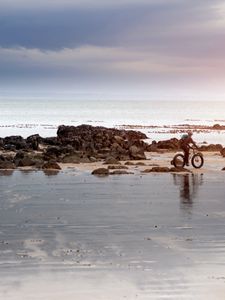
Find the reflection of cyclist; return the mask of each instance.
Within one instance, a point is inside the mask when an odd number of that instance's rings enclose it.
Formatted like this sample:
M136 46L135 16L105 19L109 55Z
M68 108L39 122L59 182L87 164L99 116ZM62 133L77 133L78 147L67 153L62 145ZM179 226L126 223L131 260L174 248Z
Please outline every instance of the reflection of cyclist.
M190 146L192 145L196 148L198 148L195 142L193 141L192 136L193 133L190 130L188 133L183 135L180 141L180 146L181 148L184 152L184 158L186 166L190 165L189 164L189 156L190 148L194 148Z

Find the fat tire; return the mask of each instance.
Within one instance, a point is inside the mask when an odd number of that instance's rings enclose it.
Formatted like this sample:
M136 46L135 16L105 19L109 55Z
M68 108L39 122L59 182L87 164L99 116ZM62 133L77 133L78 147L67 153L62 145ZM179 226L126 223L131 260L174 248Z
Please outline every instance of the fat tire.
M203 154L197 153L195 154L194 154L191 160L192 166L197 169L201 168L202 167L204 163L204 159L202 155ZM200 163L198 164L195 163L195 159L198 158L200 161Z
M173 165L177 168L183 168L185 164L185 159L183 154L176 154L173 159ZM180 163L181 164L178 164L178 160Z

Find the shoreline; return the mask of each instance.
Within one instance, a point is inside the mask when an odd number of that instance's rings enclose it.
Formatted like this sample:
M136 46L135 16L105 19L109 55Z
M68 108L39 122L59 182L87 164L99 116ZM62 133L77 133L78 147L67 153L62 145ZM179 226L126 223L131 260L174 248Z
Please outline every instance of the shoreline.
M58 127L57 136L44 138L38 134L32 135L25 139L21 136L9 136L5 138L0 138L0 169L43 170L58 170L71 168L86 172L95 172L94 175L116 175L172 172L173 173L204 173L224 170L225 166L224 162L225 152L225 148L220 144L209 144L205 143L198 146L198 152L201 152L205 158L203 168L195 169L191 166L186 168L174 168L172 161L175 154L184 152L180 148L180 143L178 138L172 138L166 140L147 142L148 138L145 133L128 128L129 130L87 125L83 124L78 126L70 126L62 125ZM215 130L219 129L224 130L224 126L218 125L212 126Z
M58 170L49 168L45 170L30 166L22 167L18 167L15 169L0 169L1 173L5 171L12 171L16 170L25 171L43 171L47 173L53 172L57 173L61 171L72 170L79 172L92 174L93 170L100 168L111 169L112 172L117 170L120 172L113 174L107 174L110 175L142 175L140 176L151 174L173 173L188 174L192 173L193 174L219 173L223 172L222 168L224 168L225 164L224 159L219 152L204 152L203 156L205 161L203 167L199 169L195 169L193 166L185 167L186 170L177 171L169 171L163 170L149 172L145 172L146 168L148 170L154 167L165 168L171 168L172 166L170 162L174 156L178 152L164 152L160 153L156 152L147 152L146 155L146 160L119 161L119 164L106 164L103 160L101 161L85 163L58 163L60 169ZM1 150L0 153L1 156Z

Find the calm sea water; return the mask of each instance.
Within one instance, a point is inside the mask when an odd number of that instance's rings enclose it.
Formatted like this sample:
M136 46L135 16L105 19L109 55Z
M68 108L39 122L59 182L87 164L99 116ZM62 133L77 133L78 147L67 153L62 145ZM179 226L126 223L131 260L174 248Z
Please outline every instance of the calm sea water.
M161 101L103 101L93 100L89 101L50 99L14 99L0 100L0 137L17 134L27 137L32 134L37 133L43 136L52 136L56 135L57 126L61 124L72 125L89 124L94 126L99 125L107 127L113 127L123 125L153 125L160 126L164 125L191 124L212 125L216 123L225 124L225 102L213 102ZM225 137L224 132L220 133L216 132L212 134L197 135L196 139L200 142L205 141L216 143L224 143ZM167 133L156 133L151 130L145 130L149 138L158 140L172 137Z

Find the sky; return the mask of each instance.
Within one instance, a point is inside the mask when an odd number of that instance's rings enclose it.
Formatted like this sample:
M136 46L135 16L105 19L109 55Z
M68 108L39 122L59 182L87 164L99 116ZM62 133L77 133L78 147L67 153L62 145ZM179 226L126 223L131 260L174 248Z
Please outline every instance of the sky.
M0 97L20 95L49 95L54 94L99 96L113 98L119 98L128 97L154 99L170 99L225 100L225 2L221 0L68 0L8 0L0 2Z

